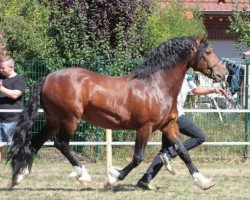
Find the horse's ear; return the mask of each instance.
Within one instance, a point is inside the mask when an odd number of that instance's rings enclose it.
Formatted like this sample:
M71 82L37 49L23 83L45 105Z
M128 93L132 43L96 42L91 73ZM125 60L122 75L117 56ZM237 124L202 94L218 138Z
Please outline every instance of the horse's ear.
M207 34L203 34L205 35L201 35L196 38L196 42L198 46L204 41L207 39Z

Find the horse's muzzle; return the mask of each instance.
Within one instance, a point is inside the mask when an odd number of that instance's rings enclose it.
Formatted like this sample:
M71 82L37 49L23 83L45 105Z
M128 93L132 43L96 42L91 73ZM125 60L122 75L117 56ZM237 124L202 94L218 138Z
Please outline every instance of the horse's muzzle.
M212 78L214 81L215 82L225 82L227 79L227 75L228 77L229 72L225 66L223 65L219 67L215 67L212 69L214 69L212 74Z

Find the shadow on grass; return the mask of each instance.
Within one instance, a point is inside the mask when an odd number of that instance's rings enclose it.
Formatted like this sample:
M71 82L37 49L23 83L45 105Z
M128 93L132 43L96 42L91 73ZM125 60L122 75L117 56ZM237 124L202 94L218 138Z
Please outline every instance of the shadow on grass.
M68 192L85 191L99 191L108 192L106 191L116 192L133 191L141 189L135 185L129 184L118 184L120 185L113 186L113 187L109 189L99 188L89 188L91 187L78 189L76 188L11 188L7 187L3 188L0 188L0 192L9 191L45 191L64 191Z
M121 192L125 192L142 191L150 191L148 190L144 190L140 188L136 185L132 184L118 184L109 189L99 188L89 188L91 187L78 189L76 188L12 188L6 187L4 188L0 188L0 192L4 192L9 191L7 192L24 191L58 191L71 192L88 191L88 192L92 191L107 192L107 191L115 193ZM157 191L161 190L162 189L161 187L157 187L156 190Z
M134 191L139 189L140 188L135 185L131 184L118 184L114 186L110 189L114 192L120 192L129 191L127 192L131 191Z
M151 191L149 190L145 190L141 188L134 184L120 184L113 186L110 190L116 193L119 192L124 192L139 191ZM160 189L162 188L158 187L157 186L156 191L159 189Z
M12 192L17 191L62 191L71 192L86 191L94 191L97 189L89 188L76 189L74 188L0 188L0 192L3 191L14 191Z

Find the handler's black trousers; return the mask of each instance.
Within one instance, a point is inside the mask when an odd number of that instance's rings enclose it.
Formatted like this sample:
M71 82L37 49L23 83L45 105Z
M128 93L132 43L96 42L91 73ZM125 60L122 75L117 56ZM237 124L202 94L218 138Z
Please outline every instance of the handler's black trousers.
M187 150L189 150L205 142L206 138L205 133L191 121L184 115L182 115L178 118L177 123L179 127L180 133L190 137L190 138L183 142L184 145ZM161 160L160 155L164 153L170 158L173 158L177 156L177 154L175 150L172 146L168 139L167 139L165 135L162 135L162 146L160 152L158 153L149 167L146 172L141 179L144 182L150 182L157 174L161 168L162 168L163 164Z

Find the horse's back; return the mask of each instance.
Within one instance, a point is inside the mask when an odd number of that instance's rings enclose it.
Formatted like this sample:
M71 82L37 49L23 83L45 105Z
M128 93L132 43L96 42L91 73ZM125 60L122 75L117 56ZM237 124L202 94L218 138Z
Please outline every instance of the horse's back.
M82 68L66 68L54 72L48 75L44 84L42 91L42 101L45 108L47 114L51 113L51 116L57 115L57 117L75 117L78 119L80 119L84 113L84 108L86 108L85 112L87 117L90 116L89 118L94 118L95 115L94 108L103 107L107 106L110 102L106 101L109 100L118 98L121 94L116 91L121 91L122 86L124 86L126 78L122 77L116 77L104 75L99 74L89 70Z
M46 114L49 116L56 116L56 120L66 121L71 120L79 120L83 119L91 123L104 128L117 129L137 129L142 125L147 123L156 124L161 123L163 116L168 112L172 105L171 103L166 103L164 95L160 93L159 88L152 87L150 83L147 81L136 79L132 79L129 77L119 77L102 75L83 68L67 68L49 74L43 87L42 94L42 100ZM159 96L163 99L159 102Z

